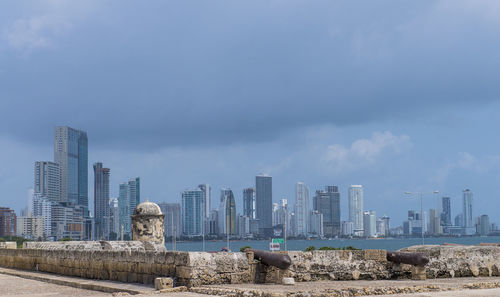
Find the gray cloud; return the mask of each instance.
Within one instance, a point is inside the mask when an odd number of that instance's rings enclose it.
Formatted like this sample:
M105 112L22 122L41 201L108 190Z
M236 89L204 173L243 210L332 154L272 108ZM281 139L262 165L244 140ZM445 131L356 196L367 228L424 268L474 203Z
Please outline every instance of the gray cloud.
M497 80L500 63L498 18L500 14L497 2L477 3L454 1L451 7L447 1L427 2L393 2L362 3L318 1L313 4L300 1L254 1L246 3L208 2L194 3L152 1L140 7L130 2L87 9L84 17L73 14L64 19L67 28L64 34L51 35L50 47L37 49L40 39L11 30L8 36L31 48L30 53L20 53L18 47L1 46L0 65L0 134L30 142L46 142L52 138L52 126L66 124L88 131L92 145L114 148L155 149L166 146L223 145L235 143L268 141L300 128L319 124L350 125L401 117L416 117L423 112L463 105L471 105L497 100L500 92ZM21 20L35 20L42 14L47 25L71 8L57 0L48 11L32 11L30 15L11 16L0 24L4 32L17 26Z

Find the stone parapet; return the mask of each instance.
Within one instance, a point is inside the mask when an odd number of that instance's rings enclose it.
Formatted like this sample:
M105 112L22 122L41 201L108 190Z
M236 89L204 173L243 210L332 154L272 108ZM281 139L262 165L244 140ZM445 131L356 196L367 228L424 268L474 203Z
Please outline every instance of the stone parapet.
M405 248L400 251L421 252L429 255L430 260L426 267L426 274L427 278L434 278L482 276L500 276L500 246L464 246L421 245ZM404 273L412 268L409 265L404 265L398 269Z
M17 249L17 243L15 242L0 242L0 249Z
M500 264L500 247L486 246L421 246L406 248L407 251L428 253L430 261L426 268L420 268L418 272L410 265L387 262L385 250L347 250L303 252L299 251L288 251L293 264L286 270L281 270L275 267L266 265L253 259L253 253L203 252L179 252L148 249L146 242L143 246L135 242L69 242L47 243L37 243L26 243L24 249L0 249L0 266L4 267L47 272L78 277L136 283L153 284L155 279L169 277L173 279L175 286L196 286L214 284L271 283L281 283L284 278L293 277L297 282L324 280L375 280L404 278L409 279L416 276L431 278L469 276L498 276Z
M47 242L28 241L23 243L23 249L30 249L53 250L59 250L92 251L109 250L114 251L167 251L164 245L152 242L132 241L69 241Z

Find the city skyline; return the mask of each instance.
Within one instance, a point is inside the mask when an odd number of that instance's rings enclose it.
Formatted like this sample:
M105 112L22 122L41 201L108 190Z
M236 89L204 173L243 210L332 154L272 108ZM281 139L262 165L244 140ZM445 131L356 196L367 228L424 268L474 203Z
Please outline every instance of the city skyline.
M419 208L419 202L403 195L405 191L440 191L440 195L451 197L452 219L462 210L462 189L474 191L474 214L488 214L493 222L500 205L495 186L500 176L500 140L493 136L500 124L499 39L500 2L430 1L366 3L359 5L351 1L318 1L313 4L299 1L210 2L162 1L153 0L138 8L134 2L125 0L118 5L100 1L90 0L78 4L61 1L42 1L28 5L23 1L0 2L0 79L5 87L0 90L0 185L2 192L0 203L19 211L26 205L26 190L32 186L33 161L54 161L54 126L67 125L88 134L87 166L101 160L110 170L110 197L119 197L118 183L141 176L141 197L157 202L178 202L179 193L187 188L208 182L216 194L222 187L231 187L240 213L242 189L253 187L255 174L266 173L273 177L272 204L284 197L293 205L295 182L302 181L309 186L311 194L327 185L339 186L342 220L346 219L348 205L346 197L349 184L362 184L364 189L364 210L376 210L378 215L387 214L396 225L406 220L405 210ZM92 175L89 171L87 186L72 192L70 199L93 208ZM424 209L435 209L437 202L434 198L424 198Z

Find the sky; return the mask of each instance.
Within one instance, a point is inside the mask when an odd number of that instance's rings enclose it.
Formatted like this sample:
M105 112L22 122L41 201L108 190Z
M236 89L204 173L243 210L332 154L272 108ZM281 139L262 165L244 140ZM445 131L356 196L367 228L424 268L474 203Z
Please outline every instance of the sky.
M111 169L111 195L117 197L119 183L140 175L142 200L180 202L180 192L207 182L212 186L212 205L216 208L221 187L232 187L240 211L243 188L254 186L256 174L265 173L273 176L273 200L287 198L291 204L294 200L294 184L301 180L309 186L311 201L315 191L329 185L339 185L341 196L341 219L348 220L347 192L350 184L361 184L364 188L364 208L391 217L393 227L406 219L408 209L419 209L419 200L403 192L441 192L424 196L424 209L436 208L439 196L451 196L452 217L461 211L462 189L471 189L474 194L474 216L489 214L491 221L499 222L500 139L497 135L500 122L500 1L296 1L292 0L232 1L38 1L7 0L0 3L0 205L19 210L27 204L27 189L33 186L34 161L53 160L53 130L55 125L65 125L87 131L89 144L89 200L93 209L93 163L99 161Z

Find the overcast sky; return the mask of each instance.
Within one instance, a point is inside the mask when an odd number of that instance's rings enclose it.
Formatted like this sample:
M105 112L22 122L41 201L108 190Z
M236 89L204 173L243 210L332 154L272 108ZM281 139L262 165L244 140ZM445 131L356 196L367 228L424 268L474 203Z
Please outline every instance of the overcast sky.
M218 204L220 187L232 187L236 198L237 208L241 209L242 189L254 185L256 173L273 175L273 199L287 198L293 203L295 182L302 181L309 185L311 200L315 190L331 184L340 186L343 220L348 219L347 192L349 184L363 184L365 209L390 216L396 225L406 218L407 210L420 208L418 200L403 196L404 191L438 191L452 198L453 217L461 210L461 191L467 187L474 192L474 216L488 214L498 223L500 164L500 1L290 1L27 1L0 1L0 205L20 210L27 203L27 189L33 186L33 161L53 159L53 126L64 125L87 131L89 142L89 201L93 201L93 162L100 161L111 170L111 195L118 196L118 184L134 176L141 176L142 200L180 202L180 192L202 183L212 184L212 204ZM436 208L436 196L428 195L425 208Z

